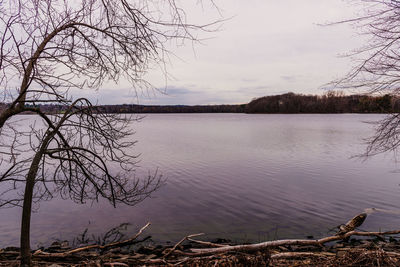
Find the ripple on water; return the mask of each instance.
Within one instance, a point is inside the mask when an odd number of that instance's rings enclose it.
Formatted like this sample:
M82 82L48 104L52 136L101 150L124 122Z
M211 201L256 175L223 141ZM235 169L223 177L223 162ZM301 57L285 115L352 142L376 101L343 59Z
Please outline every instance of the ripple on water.
M33 215L33 242L47 242L56 237L69 238L89 226L99 232L117 224L128 221L136 225L142 225L148 220L153 223L149 231L158 241L177 240L190 233L207 232L207 238L220 237L241 241L258 241L268 239L325 235L329 229L343 223L366 208L379 208L368 216L362 230L373 230L397 228L400 215L400 190L397 165L387 157L379 156L366 161L350 158L362 151L361 139L372 133L370 126L361 122L379 119L381 115L368 114L310 115L182 114L154 115L146 116L143 122L135 125L137 144L133 151L141 154L137 176L141 177L158 170L166 180L166 185L153 194L151 198L134 207L120 207L116 209L104 203L80 206L58 200L43 204L39 212ZM0 245L18 243L18 216L15 211L0 210Z

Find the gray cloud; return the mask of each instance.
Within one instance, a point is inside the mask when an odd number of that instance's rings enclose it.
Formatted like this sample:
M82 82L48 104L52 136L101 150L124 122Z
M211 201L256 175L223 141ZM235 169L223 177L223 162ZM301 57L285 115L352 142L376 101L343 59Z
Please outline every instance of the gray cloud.
M240 80L246 83L253 83L257 81L257 79L252 79L244 78Z
M167 66L169 74L174 78L166 82L164 72L151 69L145 78L163 93L166 87L166 95L153 90L136 93L127 87L127 82L121 81L121 85L114 88L102 89L94 96L102 103L128 103L132 102L166 104L199 104L244 103L258 96L290 92L309 94L323 93L320 86L342 75L350 68L350 59L336 57L339 54L348 52L362 45L364 40L355 34L353 29L345 25L330 27L323 27L315 25L333 21L337 21L352 17L357 7L351 6L346 1L338 0L323 1L319 0L293 0L271 1L260 0L246 1L232 0L234 1L219 1L218 5L226 18L232 17L225 22L221 31L210 33L203 33L200 37L205 38L204 45L195 45L194 51L191 43L178 47L171 46L165 47L178 57L171 56L171 64ZM219 18L217 12L210 12L187 3L187 18L195 17L195 21L211 21Z
M195 93L195 91L192 91L186 88L178 87L174 87L172 86L170 87L159 89L165 92L165 94L172 96Z
M291 82L295 82L296 80L296 76L292 75L285 75L281 76L281 79L285 80L283 81Z

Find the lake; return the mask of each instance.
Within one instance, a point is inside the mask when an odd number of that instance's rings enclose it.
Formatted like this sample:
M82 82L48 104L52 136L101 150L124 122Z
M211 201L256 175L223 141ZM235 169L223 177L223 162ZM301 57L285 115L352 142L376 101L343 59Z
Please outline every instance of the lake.
M136 175L140 176L157 171L166 179L165 185L143 202L134 207L119 206L115 209L109 204L104 202L82 205L56 199L41 204L39 209L32 217L31 239L33 248L58 239L71 239L89 228L90 233L99 234L121 223L128 222L133 224L127 233L132 233L149 221L153 224L145 232L152 235L155 242L176 241L189 234L202 232L206 234L204 239L224 238L239 242L256 242L274 239L291 238L320 237L328 234L329 229L346 222L355 215L369 208L377 208L367 218L361 230L390 230L399 229L400 215L400 178L398 166L391 155L381 155L365 160L351 157L366 149L362 139L373 134L372 126L363 122L378 120L384 116L375 114L295 114L291 115L275 114L250 115L246 114L151 114L133 125L136 131L135 139L139 141L134 148L135 153L141 154ZM0 246L18 245L19 236L20 212L18 208L0 209Z

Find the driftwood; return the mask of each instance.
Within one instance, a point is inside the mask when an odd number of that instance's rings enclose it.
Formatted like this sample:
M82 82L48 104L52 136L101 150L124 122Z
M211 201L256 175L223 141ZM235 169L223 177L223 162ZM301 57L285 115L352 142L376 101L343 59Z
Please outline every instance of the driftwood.
M284 253L279 253L272 255L271 254L271 259L293 258L297 258L302 257L300 258L311 257L331 257L336 255L335 253L323 252L282 252Z
M347 222L346 224L342 225L339 226L339 230L337 234L338 235L342 235L346 233L354 230L358 227L362 225L365 220L367 216L367 213L362 213L358 215L357 215Z
M323 238L315 240L295 239L291 240L284 240L270 241L254 244L244 245L228 246L213 248L209 248L191 249L190 251L195 255L207 255L219 253L225 253L233 251L244 251L248 252L260 250L269 248L274 247L291 245L306 246L321 246L326 243L334 241L342 240L346 239L351 236L376 236L380 237L382 236L389 235L400 234L400 230L395 231L379 232L365 232L351 231L343 235L336 235Z
M174 247L165 253L164 258L166 258L172 253L176 250L177 247L185 241L189 239L190 238L198 236L204 235L204 233L198 233L200 234L195 234L189 235L180 240L178 243L176 243Z
M91 245L74 249L60 253L49 253L39 250L33 253L33 256L40 257L57 257L61 258L71 256L69 255L74 254L93 249L98 249L103 250L112 248L117 247L121 247L129 245L137 239L142 233L151 223L149 221L147 224L140 229L136 235L131 238L128 239L123 241L115 242L104 245L97 245L99 244Z
M197 240L191 238L187 238L187 240L192 242L200 244L209 246L214 247L223 247L230 246L225 244L220 244L209 242Z
M117 262L113 262L111 263L106 263L102 264L105 266L116 267L128 267L130 266L124 263Z
M145 248L144 252L123 252L109 249L131 245L143 241L137 239L151 223L147 223L132 237L128 239L103 245L91 245L65 251L58 251L50 253L39 250L33 254L33 260L51 263L58 263L62 262L66 264L73 263L77 266L84 266L89 262L95 266L121 267L143 265L180 266L184 265L207 266L222 265L233 266L267 265L271 263L275 266L285 266L295 260L299 265L332 266L339 266L353 264L357 264L361 266L366 264L375 265L400 266L400 253L397 252L400 246L400 242L385 242L385 236L400 234L400 230L381 232L362 232L354 230L344 233L313 240L305 239L294 239L270 241L254 244L239 245L221 244L194 239L194 238L204 234L194 234L184 237L172 247L165 248L161 247ZM19 254L18 250L11 250L0 250L0 267L9 266L5 262L17 258ZM359 241L357 246L349 243L336 244L335 241L348 240L352 236L370 236L379 238ZM363 216L358 215L348 222L345 230L362 223ZM181 245L187 241L192 242L186 246ZM286 246L291 246L291 251L286 250ZM374 244L379 241L379 247Z

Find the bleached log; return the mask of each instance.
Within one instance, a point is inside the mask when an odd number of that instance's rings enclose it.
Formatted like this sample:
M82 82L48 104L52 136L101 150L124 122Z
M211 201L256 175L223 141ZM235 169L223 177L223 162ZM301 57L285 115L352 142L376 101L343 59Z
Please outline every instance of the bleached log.
M340 240L343 240L353 235L358 236L382 236L389 235L400 234L400 229L395 231L379 232L365 232L351 231L343 235L339 235L331 236L315 240L297 239L282 240L270 241L254 244L242 245L229 246L214 248L210 248L190 249L191 252L197 255L204 255L224 253L232 251L254 251L274 247L290 245L294 245L305 246L309 245L314 246L321 246L327 243Z
M204 245L206 245L214 247L225 247L230 245L224 244L220 244L209 242L198 240L196 240L191 238L187 238L187 240L192 242Z
M215 248L209 248L193 249L189 250L197 255L203 255L220 253L224 253L232 251L250 251L261 250L266 248L287 245L320 245L317 240L279 240L275 241L269 241L255 244L243 245L228 246Z
M271 255L271 259L293 258L300 258L305 257L303 258L312 257L327 257L336 256L336 254L335 253L323 252L282 252L284 253L279 253Z

